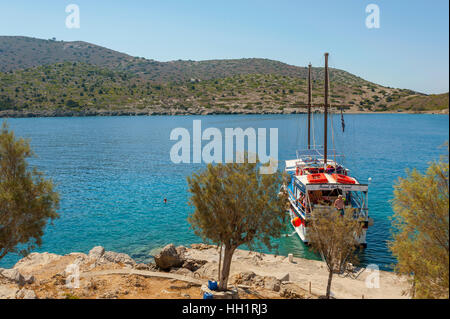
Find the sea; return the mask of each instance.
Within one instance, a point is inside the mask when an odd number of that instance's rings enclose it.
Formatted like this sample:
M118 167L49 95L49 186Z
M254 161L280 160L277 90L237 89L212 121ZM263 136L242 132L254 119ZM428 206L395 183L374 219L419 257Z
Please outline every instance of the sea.
M206 162L195 160L194 153L211 141L205 140L195 145L193 125L200 123L202 132L209 128L216 128L221 132L224 146L226 128L253 129L258 136L265 128L267 155L270 151L278 157L278 169L284 169L284 161L296 158L296 151L305 149L307 140L307 116L303 114L286 115L236 115L158 116L80 117L39 118L13 118L5 120L17 136L28 139L36 156L28 159L30 167L35 167L53 181L60 196L59 218L46 226L42 246L34 251L61 254L73 252L87 252L98 244L109 250L125 253L140 262L150 262L156 251L167 244L184 245L201 242L190 227L187 218L194 208L188 204L189 196L186 177L205 168ZM361 265L376 264L380 269L392 270L396 261L387 247L393 233L391 225L393 186L398 178L406 176L406 170L415 168L422 172L448 150L444 145L449 139L449 115L417 114L344 114L344 128L340 114L333 114L329 116L328 137L329 158L336 158L343 154L344 164L361 183L369 182L369 215L374 221L367 234L368 247L360 254ZM264 247L256 249L264 252L315 259L320 258L303 244L291 227L287 226L283 237L272 240L278 246L273 252ZM174 161L171 151L181 138L176 133L181 131L188 132L190 152L188 163ZM311 144L323 145L323 114L313 114ZM11 267L22 257L12 253L0 260L0 267ZM277 135L270 144L271 133Z

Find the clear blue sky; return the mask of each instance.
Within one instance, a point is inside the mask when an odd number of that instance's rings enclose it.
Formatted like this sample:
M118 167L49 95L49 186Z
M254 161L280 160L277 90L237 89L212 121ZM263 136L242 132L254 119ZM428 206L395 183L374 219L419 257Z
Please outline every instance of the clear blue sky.
M133 55L164 61L183 59L195 60L260 57L273 59L295 65L304 66L310 61L316 66L323 65L323 52L330 52L330 65L350 72L371 81L388 86L411 89L427 93L440 93L449 91L449 0L341 0L290 1L238 0L217 1L213 0L149 0L145 1L91 0L42 0L38 1L0 0L0 35L21 35L47 39L53 37L59 40L83 40ZM81 29L67 29L65 25L66 15L65 6L72 3L80 6ZM368 29L365 25L366 14L365 9L372 2L380 7L380 29Z

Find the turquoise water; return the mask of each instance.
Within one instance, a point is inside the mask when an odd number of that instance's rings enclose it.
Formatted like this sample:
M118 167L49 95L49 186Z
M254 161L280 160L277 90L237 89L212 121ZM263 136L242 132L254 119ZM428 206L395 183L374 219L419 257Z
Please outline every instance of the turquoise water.
M201 168L204 164L173 164L168 153L175 142L169 140L171 129L178 127L192 128L193 119L202 119L202 128L217 127L223 132L225 127L279 128L279 157L281 161L295 158L295 149L304 149L306 137L304 126L306 115L214 115L207 116L101 117L71 118L43 118L9 119L8 123L18 136L30 138L32 147L38 157L32 159L31 163L53 179L61 196L60 218L46 228L42 247L37 251L46 251L63 254L75 251L86 252L95 245L103 245L106 249L126 253L141 261L149 260L152 250L170 243L186 245L200 241L189 228L186 218L192 208L187 206L188 198L186 176ZM390 236L390 216L393 212L388 201L392 198L392 182L399 176L404 176L405 168L425 169L428 162L438 158L446 149L439 148L449 137L449 116L436 115L377 114L346 115L346 132L341 133L339 116L333 117L335 138L329 140L330 149L334 146L346 155L346 164L362 182L371 176L369 203L370 215L376 223L368 231L368 247L361 257L363 263L375 263L385 269L395 262L387 248L386 243ZM279 253L285 255L292 252L296 256L315 258L295 235L279 239ZM12 254L0 261L2 267L12 266L20 257ZM316 115L315 127L317 132L322 124L322 116ZM321 136L316 136L316 142L321 141Z

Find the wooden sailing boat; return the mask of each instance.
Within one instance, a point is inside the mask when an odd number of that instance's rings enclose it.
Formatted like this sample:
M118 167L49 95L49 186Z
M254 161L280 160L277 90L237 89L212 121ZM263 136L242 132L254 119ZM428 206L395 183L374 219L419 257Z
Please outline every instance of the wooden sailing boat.
M328 97L328 58L329 54L325 52L324 104L313 106L311 102L311 63L308 72L308 115L307 119L308 133L307 150L297 151L297 159L287 160L285 169L290 175L290 181L286 186L289 196L289 212L291 219L291 225L304 243L309 243L308 228L312 210L333 206L334 201L341 195L344 200L345 208L353 208L355 218L361 219L364 224L362 234L357 238L357 242L363 247L367 247L366 234L369 222L368 209L368 184L362 184L353 176L349 176L349 170L336 159L342 159L343 155L337 155L334 149L334 160L329 159L327 142L328 134L328 110L329 106ZM311 107L324 107L324 147L311 147Z

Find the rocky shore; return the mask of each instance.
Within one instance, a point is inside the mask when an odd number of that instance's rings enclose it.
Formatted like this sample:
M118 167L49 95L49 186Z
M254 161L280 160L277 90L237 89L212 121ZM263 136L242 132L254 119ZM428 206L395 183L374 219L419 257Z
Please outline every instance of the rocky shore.
M276 109L272 110L252 110L238 109L230 111L209 109L201 110L165 109L161 108L156 110L140 110L136 109L120 110L85 110L81 111L71 110L47 110L25 111L18 111L10 110L0 111L0 118L19 118L42 117L76 117L99 116L143 116L166 115L208 115L231 114L302 114L306 112L295 109L288 109L280 110Z
M137 263L126 254L109 251L100 246L94 247L88 254L80 253L71 253L63 256L50 253L33 253L22 259L11 269L0 269L0 299L54 299L102 298L111 299L148 298L181 299L202 298L207 281L217 279L218 269L218 251L216 246L201 244L193 244L191 248L169 244L154 256L154 263ZM296 258L290 259L286 257L241 250L237 250L234 256L230 274L229 287L238 294L239 298L317 298L325 292L327 274L326 267L323 262ZM406 279L389 272L380 271L378 275L378 288L366 284L374 272L361 268L355 268L354 272L343 275L336 275L333 281L332 291L335 298L409 298L404 292L407 288Z
M163 108L148 110L143 110L131 108L122 110L84 110L80 111L74 110L27 110L23 111L7 110L0 111L0 118L20 118L43 117L76 117L99 116L146 116L169 115L231 115L236 114L240 115L247 114L259 115L266 114L306 114L306 110L295 108L285 108L282 110L276 108L260 110L250 110L241 108L231 110L217 109L167 109ZM448 114L449 110L432 111L414 112L405 111L399 112L389 111L379 112L361 111L355 108L344 111L347 114L382 114L386 113L405 114ZM316 114L322 112L315 110Z

